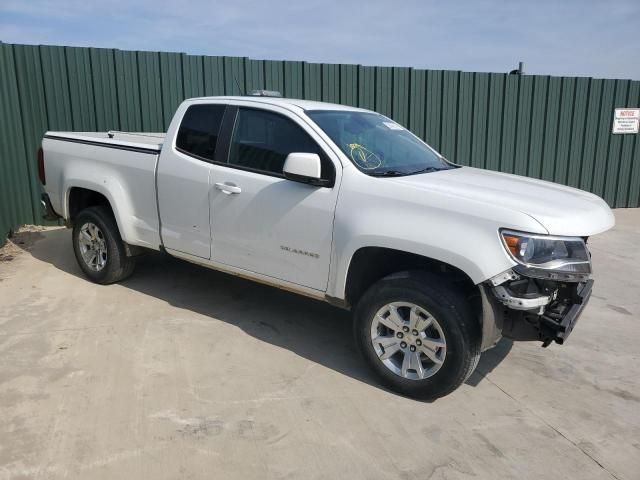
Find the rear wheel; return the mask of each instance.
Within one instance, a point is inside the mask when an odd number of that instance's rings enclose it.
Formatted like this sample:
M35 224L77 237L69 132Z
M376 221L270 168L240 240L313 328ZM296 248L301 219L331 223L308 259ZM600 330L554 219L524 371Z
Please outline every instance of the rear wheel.
M405 395L427 399L434 399L450 393L466 380L474 370L480 355L480 336L479 327L465 299L441 278L427 273L417 272L404 272L384 278L372 286L358 302L355 312L355 336L359 347L368 364L388 387Z
M73 243L75 255L79 265L87 277L96 283L107 284L120 281L131 275L135 266L135 259L127 257L124 243L121 238L114 218L110 210L104 207L90 207L80 212L75 220L73 231Z

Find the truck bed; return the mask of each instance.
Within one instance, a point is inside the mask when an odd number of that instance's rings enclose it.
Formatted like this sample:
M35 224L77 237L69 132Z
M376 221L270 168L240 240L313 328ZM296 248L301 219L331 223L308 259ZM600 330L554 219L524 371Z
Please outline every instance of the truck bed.
M104 132L73 132L51 131L46 133L46 137L53 138L62 139L73 142L107 147L111 146L115 148L122 147L126 149L136 150L135 149L160 151L165 137L165 133L127 132L114 131Z
M72 132L50 131L45 134L42 144L47 181L46 187L53 209L68 220L70 213L67 208L73 188L89 190L103 195L112 206L123 239L129 244L158 249L160 244L159 225L155 187L155 172L165 133L112 132Z

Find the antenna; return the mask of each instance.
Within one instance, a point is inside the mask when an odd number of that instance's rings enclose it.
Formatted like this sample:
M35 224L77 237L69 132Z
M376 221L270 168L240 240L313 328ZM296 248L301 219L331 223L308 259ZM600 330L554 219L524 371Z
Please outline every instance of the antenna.
M243 97L245 94L243 87L242 89L239 83L237 78L236 78L234 74L234 79L240 93Z

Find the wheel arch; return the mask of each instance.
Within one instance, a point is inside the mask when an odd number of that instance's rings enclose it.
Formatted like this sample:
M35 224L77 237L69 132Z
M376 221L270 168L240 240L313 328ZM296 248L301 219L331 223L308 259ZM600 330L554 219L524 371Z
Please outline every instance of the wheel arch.
M74 186L69 188L67 193L66 210L67 213L66 218L72 225L79 213L86 208L94 206L103 206L108 208L114 214L110 201L105 194L94 189Z
M401 272L430 272L457 286L462 291L469 294L479 294L478 288L467 273L455 266L441 260L410 252L384 247L362 247L355 251L350 260L345 280L344 299L347 306L354 305L369 287L379 280L393 274L397 274Z
M113 215L120 234L123 240L127 241L129 237L125 224L122 220L118 205L109 189L105 188L102 185L83 182L74 182L66 186L65 195L65 208L64 217L68 224L72 227L75 217L84 209L93 206L103 206L109 209Z

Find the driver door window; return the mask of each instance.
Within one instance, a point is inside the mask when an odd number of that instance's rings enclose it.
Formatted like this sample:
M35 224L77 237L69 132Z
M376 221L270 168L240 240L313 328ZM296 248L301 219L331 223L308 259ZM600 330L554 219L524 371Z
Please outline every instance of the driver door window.
M238 113L230 147L228 163L240 168L276 176L283 176L283 167L287 156L292 152L315 153L319 155L322 163L321 172L321 178L333 181L334 175L334 168L332 163L326 156L322 150L304 130L293 121L281 115L267 111L241 108Z

